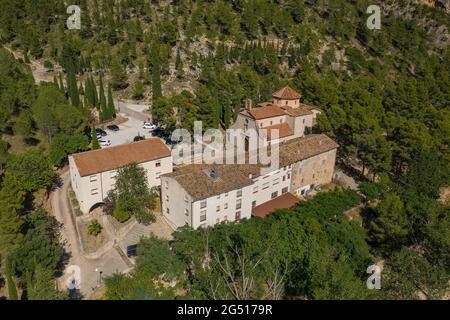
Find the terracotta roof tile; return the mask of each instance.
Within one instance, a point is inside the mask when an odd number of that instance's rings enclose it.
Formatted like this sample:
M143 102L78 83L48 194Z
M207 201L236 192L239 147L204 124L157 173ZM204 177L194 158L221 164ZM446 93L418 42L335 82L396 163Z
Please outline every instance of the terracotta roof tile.
M283 123L279 124L270 126L263 127L260 129L266 129L267 131L267 136L268 140L273 140L272 137L272 130L278 130L278 138L283 138L294 134L293 130L291 129L287 123Z
M285 111L279 106L275 104L266 102L265 103L261 103L258 107L252 108L249 112L254 119L258 120L266 118L281 116L285 115Z
M197 164L185 165L187 166L178 167L171 173L166 174L162 176L175 178L174 179L192 196L194 201L196 201L238 189L253 184L252 178L260 175L260 167L257 165L244 164L240 165L217 165ZM217 178L212 178L207 174L214 170L217 174Z
M81 177L97 173L116 169L132 163L141 163L162 158L171 156L171 151L158 137L131 143L97 150L93 150L72 155Z
M336 142L324 134L312 134L304 137L290 140L280 145L279 150L279 157L280 155L279 163L281 167L292 164L299 161L315 156L334 149L338 148L339 146Z
M286 86L281 89L277 91L272 94L273 97L279 99L284 99L291 100L300 99L300 94L290 87L288 86Z
M252 210L252 216L265 217L274 211L278 209L285 209L290 208L298 203L299 203L299 199L292 194L287 192L271 200L254 207Z
M310 108L309 108L305 105L301 104L297 107L292 107L284 106L282 107L288 115L295 117L309 115L313 114L313 113Z

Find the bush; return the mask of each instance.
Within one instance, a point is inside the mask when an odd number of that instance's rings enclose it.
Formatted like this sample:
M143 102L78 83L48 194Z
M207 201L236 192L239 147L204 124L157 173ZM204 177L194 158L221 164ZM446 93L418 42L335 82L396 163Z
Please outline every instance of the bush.
M96 236L101 232L102 228L101 224L97 221L99 220L94 220L89 224L88 229L88 231L90 235Z
M122 223L127 221L130 217L130 213L127 211L125 209L121 202L118 202L116 207L115 207L113 211L113 215L117 221L121 222Z
M386 185L385 184L369 182L361 182L358 187L358 190L365 196L367 200L371 200L380 199L382 195L386 189Z
M52 69L53 67L53 63L47 60L45 60L44 63L44 67L47 69Z

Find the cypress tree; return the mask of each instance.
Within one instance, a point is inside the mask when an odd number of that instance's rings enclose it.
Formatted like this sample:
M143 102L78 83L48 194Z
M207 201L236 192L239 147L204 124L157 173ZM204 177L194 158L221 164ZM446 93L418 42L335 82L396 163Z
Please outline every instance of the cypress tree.
M65 94L65 88L63 80L62 73L59 73L59 79L60 83L59 87L61 91L61 92Z
M94 81L91 75L90 80L91 84L91 88L92 92L91 93L92 101L92 106L98 109L99 109L98 98L97 89Z
M60 90L60 89L57 77L56 76L55 74L54 77L53 81L56 87Z
M181 79L184 77L183 65L181 60L180 51L178 48L177 52L175 65L176 73L178 78Z
M115 109L114 102L113 98L111 85L109 83L108 88L108 103L107 107L108 111L108 118L110 119L114 118L116 113Z
M106 98L103 86L103 81L101 76L100 75L100 79L99 98L99 112L100 121L103 121L108 119L107 108Z
M73 105L78 107L80 104L80 102L78 88L75 73L75 67L72 61L71 63L70 61L69 66L67 72L67 77L68 95L72 104Z
M97 137L95 125L94 127L93 125L92 130L92 134L91 132L92 138L92 148L93 150L100 149L100 145Z
M7 281L7 285L8 291L9 300L18 300L18 295L17 291L12 275L12 270L11 272L12 267L10 261L9 263L9 259L6 260L5 273L5 277Z

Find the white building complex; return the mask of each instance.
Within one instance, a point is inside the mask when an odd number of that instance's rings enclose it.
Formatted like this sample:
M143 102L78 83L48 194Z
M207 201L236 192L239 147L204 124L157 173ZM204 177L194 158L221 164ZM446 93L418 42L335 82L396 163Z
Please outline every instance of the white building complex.
M130 164L135 163L140 165L145 169L149 187L160 186L160 175L172 172L173 168L172 158L170 149L158 138L153 138L147 140L96 150L79 153L69 156L69 162L72 188L79 202L80 210L84 213L89 213L92 208L97 205L102 203L110 190L114 188L117 169Z
M161 191L162 213L175 229L187 225L194 228L212 226L218 223L236 221L253 216L264 217L275 209L288 208L297 203L298 199L293 193L301 195L314 187L332 181L338 144L324 134L318 134L289 140L281 144L279 148L279 168L274 171L257 164L236 164L212 165L194 164L177 167L173 172L161 176Z

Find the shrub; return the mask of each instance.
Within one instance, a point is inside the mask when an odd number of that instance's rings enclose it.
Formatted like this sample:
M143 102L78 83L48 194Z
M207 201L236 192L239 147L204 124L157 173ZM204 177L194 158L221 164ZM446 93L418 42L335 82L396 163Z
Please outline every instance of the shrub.
M116 207L115 207L113 211L113 215L116 219L118 221L122 223L127 221L130 217L130 213L125 209L121 202L118 202Z
M97 221L99 220L94 220L89 224L88 229L88 231L90 235L96 236L101 232L102 228L101 224Z

